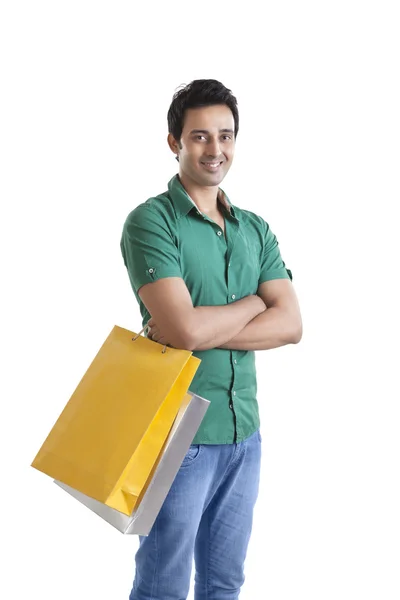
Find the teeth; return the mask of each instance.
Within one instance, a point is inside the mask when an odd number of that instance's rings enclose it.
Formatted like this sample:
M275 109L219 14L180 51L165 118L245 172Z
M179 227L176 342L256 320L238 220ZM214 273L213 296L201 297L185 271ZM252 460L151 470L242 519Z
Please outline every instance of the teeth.
M218 167L220 163L219 162L217 163L203 163L207 166L214 167Z

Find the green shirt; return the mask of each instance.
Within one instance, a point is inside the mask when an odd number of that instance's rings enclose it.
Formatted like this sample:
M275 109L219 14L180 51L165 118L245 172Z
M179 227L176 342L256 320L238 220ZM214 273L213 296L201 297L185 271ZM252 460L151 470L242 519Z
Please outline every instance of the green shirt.
M177 174L169 182L167 191L140 204L128 216L123 227L121 250L135 296L139 304L144 326L151 316L138 295L139 288L144 284L168 277L182 277L188 287L194 306L215 306L226 305L256 293L260 284L269 280L292 277L281 257L276 238L265 221L254 213L232 205L221 188L217 196L225 215L225 237L219 225L200 212L183 187ZM193 355L202 360L189 390L207 399L211 403L192 444L229 444L245 440L257 430L260 424L257 397L257 383L254 351L244 351L215 348L203 351L194 351Z

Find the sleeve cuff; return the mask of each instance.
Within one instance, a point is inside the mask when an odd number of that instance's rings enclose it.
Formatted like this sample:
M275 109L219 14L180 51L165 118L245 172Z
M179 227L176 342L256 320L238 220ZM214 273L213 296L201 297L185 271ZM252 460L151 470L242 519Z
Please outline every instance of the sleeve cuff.
M154 267L150 267L144 270L141 278L136 278L134 283L137 291L144 285L148 283L154 282L160 279L171 277L177 277L182 278L182 274L179 268L164 267L162 266Z
M281 268L265 272L260 274L259 281L259 285L267 281L278 279L288 279L292 280L293 279L291 270L284 268Z

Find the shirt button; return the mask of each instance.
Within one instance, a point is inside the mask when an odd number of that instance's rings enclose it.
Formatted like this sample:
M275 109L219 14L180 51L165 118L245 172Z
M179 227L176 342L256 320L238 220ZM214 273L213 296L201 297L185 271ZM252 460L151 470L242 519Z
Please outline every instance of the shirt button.
M229 263L228 266L229 268L231 265L231 263Z
M235 358L234 360L234 364L237 364L237 360Z
M153 267L152 269L151 267L149 270L149 273L153 273L154 271Z
M231 403L230 402L229 407L232 411L233 407L233 404Z
M236 297L234 294L230 297L233 299L237 298Z
M221 230L220 232L219 230L217 233L218 236L221 236L222 234Z
M233 391L233 395L236 396L236 391Z

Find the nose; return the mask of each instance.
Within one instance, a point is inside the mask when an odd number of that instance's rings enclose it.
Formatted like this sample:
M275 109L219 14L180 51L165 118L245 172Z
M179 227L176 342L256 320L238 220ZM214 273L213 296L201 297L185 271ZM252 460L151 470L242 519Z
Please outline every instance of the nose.
M221 153L219 141L217 138L211 138L208 144L207 145L206 152L208 157L213 158L217 158L221 156Z

